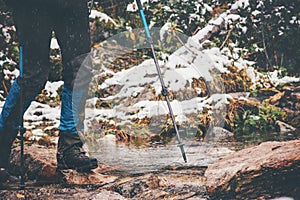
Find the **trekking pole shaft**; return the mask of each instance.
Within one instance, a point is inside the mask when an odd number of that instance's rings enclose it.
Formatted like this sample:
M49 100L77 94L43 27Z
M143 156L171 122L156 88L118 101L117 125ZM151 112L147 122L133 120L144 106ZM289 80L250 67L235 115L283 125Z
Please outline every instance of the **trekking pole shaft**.
M162 94L165 98L167 105L171 118L175 130L177 141L178 141L178 145L181 151L184 161L187 162L187 160L185 152L183 146L184 145L181 141L180 135L178 129L174 115L172 107L170 103L170 102L167 89L166 88L161 71L157 58L155 54L154 48L152 43L150 44L153 55L153 59L155 63L156 68L160 81L160 82L162 86Z
M181 140L178 129L176 123L174 115L170 102L167 89L166 88L161 71L155 52L153 43L150 32L148 26L146 18L144 14L144 13L141 2L140 0L136 0L138 7L139 11L143 24L146 34L147 39L150 45L151 50L152 52L153 58L160 81L162 88L162 94L165 98L167 105L171 118L176 134L176 136L178 143L179 148L180 146L181 153L185 162L187 162L187 160L185 152L183 146L184 145L181 141Z
M21 176L20 189L25 189L25 172L24 167L25 169L24 162L24 136L25 130L24 132L23 115L23 104L22 93L23 91L22 84L20 84L20 120L21 120L19 129L20 137L20 141L21 151L20 149L21 157ZM20 78L24 77L23 76L23 48L21 45L19 48L19 62Z

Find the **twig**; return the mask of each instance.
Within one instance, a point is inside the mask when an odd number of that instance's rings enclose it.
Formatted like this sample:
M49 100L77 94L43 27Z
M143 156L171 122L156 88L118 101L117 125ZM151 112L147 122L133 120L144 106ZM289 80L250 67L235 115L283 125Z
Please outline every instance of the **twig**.
M228 32L224 41L220 47L220 49L223 49L228 40L230 36L232 31L233 31L234 27L233 25Z
M263 44L264 51L267 61L267 62L270 66L271 68L271 65L268 54L265 42L264 31L263 25L262 27L262 38L263 42L262 40ZM267 65L267 69L268 71L268 67Z
M2 81L2 83L6 96L8 94L8 90L4 81Z
M188 47L188 45L183 42L175 32L175 36L177 39L181 44L183 46L189 51L193 54L196 55L196 53Z

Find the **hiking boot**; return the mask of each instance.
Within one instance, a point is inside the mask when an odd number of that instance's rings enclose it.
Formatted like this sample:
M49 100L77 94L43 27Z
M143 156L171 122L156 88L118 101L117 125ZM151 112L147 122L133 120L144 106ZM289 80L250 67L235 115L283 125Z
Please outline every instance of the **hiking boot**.
M66 134L60 133L58 145L57 158L57 169L59 170L70 169L74 169L79 172L87 172L98 167L98 163L97 159L88 157L82 147L83 145L78 134Z

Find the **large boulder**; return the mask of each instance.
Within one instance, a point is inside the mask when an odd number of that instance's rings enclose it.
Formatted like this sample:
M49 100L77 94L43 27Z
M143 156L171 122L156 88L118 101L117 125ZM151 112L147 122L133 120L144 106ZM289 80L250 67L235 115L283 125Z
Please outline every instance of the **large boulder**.
M56 172L56 148L53 146L46 147L41 145L33 144L34 145L24 146L24 164L25 168L24 170L26 179L30 180L34 180L41 183L51 183L60 182L61 178ZM9 170L12 174L16 175L20 174L21 165L20 147L16 147L12 151Z
M280 142L266 142L254 147L248 148L229 155L208 166L208 168L205 173L207 189L212 199L248 199L269 198L281 196L289 196L299 200L300 196L300 140L292 140L294 141Z
M118 177L114 176L105 175L101 174L101 166L91 172L87 173L79 173L74 170L65 170L58 172L56 170L56 146L44 146L36 144L31 144L33 145L25 146L24 153L25 160L24 158L25 172L26 178L29 180L33 180L39 184L49 183L62 183L72 185L102 185L113 182ZM20 174L20 148L15 148L12 152L10 166L11 164L9 171L13 174L17 175Z

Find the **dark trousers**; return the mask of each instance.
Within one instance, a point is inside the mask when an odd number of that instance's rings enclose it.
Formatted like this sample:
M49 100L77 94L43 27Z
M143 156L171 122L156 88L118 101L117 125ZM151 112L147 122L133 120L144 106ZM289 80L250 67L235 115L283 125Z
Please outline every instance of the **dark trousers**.
M16 26L18 39L20 44L23 48L23 78L18 77L12 86L7 97L0 116L0 167L7 167L12 143L16 136L22 121L21 117L24 113L34 98L44 87L49 75L50 69L49 54L52 31L55 31L62 53L64 87L62 93L62 102L61 123L60 130L70 133L77 133L76 127L81 128L83 122L84 116L79 115L83 111L85 103L85 93L91 78L91 73L90 69L91 65L90 53L90 40L88 10L86 0L49 0L45 1L39 0L6 0L8 4L13 8L13 16ZM78 139L78 134L73 136ZM79 141L75 140L76 144Z
M82 79L83 81L76 85L86 86L90 80L90 75L87 71L81 69L82 63L86 60L89 55L91 42L89 28L88 8L85 0L62 0L40 1L31 0L27 1L20 1L13 4L13 17L16 25L18 40L23 49L23 78L17 77L17 83L22 89L23 114L31 101L44 87L49 75L50 69L49 54L52 32L54 30L60 46L62 55L63 75L64 86L72 91L75 83L74 83L79 70L82 75L77 83ZM20 102L18 101L5 120L6 127L14 126L20 113ZM82 71L87 72L85 75Z
M81 55L88 53L90 50L90 37L88 15L88 9L85 0L76 2L82 5L70 6L63 6L59 4L41 5L37 3L32 5L24 3L14 9L15 11L13 15L15 21L18 37L18 39L24 50L24 84L38 86L43 84L47 80L49 72L49 48L52 31L55 31L62 52L63 72L63 78L67 86L72 86L72 82L78 70L79 66L72 66L75 64L69 64L76 58Z

